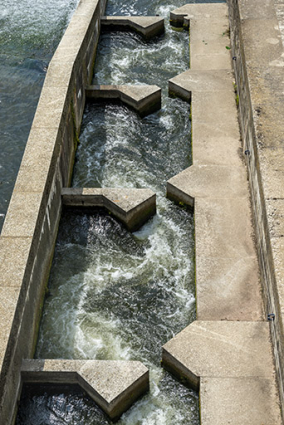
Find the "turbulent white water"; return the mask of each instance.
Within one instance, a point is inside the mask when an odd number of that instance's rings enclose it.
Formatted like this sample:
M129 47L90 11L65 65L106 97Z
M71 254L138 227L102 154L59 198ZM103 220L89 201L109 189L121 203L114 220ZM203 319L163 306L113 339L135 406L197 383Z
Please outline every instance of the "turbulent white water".
M139 36L122 33L105 34L101 37L93 82L101 84L157 84L163 89L163 105L160 111L142 119L124 106L104 104L88 104L85 111L72 185L81 187L149 187L157 193L158 211L156 216L134 234L129 233L111 216L100 210L93 212L67 211L63 214L49 283L50 293L46 299L36 355L40 358L64 358L141 360L150 370L151 384L150 393L137 402L119 421L118 425L199 425L198 396L174 379L160 367L161 346L195 318L193 217L189 212L180 208L165 198L165 184L168 179L190 165L191 160L189 106L178 99L169 99L167 95L167 80L188 68L188 33L174 31L168 25L169 11L184 4L179 0L173 5L165 5L160 1L130 1L125 4L112 0L108 6L108 14L160 14L167 19L166 34L147 44ZM66 389L43 388L39 389L26 388L16 424L70 424L99 425L112 423L84 394Z

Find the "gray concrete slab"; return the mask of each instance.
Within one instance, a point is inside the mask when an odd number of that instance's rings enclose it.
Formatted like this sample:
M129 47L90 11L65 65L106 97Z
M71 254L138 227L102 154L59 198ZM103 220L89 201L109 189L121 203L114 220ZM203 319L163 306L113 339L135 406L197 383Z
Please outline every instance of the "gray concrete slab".
M234 135L234 129L238 128L237 112L236 105L233 93L233 80L231 80L230 90L225 92L221 91L200 93L192 93L192 126L194 126L196 122L206 123L212 127L216 127L225 132L230 132Z
M167 183L167 189L169 194L169 185L173 191L173 185L178 190L184 192L193 202L189 205L194 205L194 198L215 198L213 199L223 198L232 199L246 197L248 192L248 185L246 173L244 167L238 167L214 165L193 165L172 178Z
M281 40L281 36L278 25L274 8L273 6L272 16L270 18L266 17L265 19L248 19L243 22L242 30L245 37L248 33L251 37L245 46L245 51L248 56L247 62L249 66L253 66L257 64L257 70L260 72L269 66L274 66L276 65L275 61L280 58L283 52L283 46ZM269 0L270 8L272 2Z
M1 235L4 237L33 237L35 232L36 224L39 216L42 199L42 193L27 193L13 192L2 230Z
M158 16L103 16L101 19L101 24L103 29L114 30L131 30L136 32L148 39L163 33L164 31L164 19Z
M55 168L60 147L60 141L62 136L59 130L55 128L40 128L33 126L31 130L28 142L21 163L14 190L18 192L36 192L43 193L47 183L53 177L49 175L54 173Z
M242 258L206 257L200 251L196 257L196 310L197 320L203 320L258 321L265 320L264 308L262 298L262 292L258 268L258 263L255 256Z
M70 99L67 98L68 88L63 86L59 92L56 87L44 86L41 94L33 121L33 125L37 127L56 128L58 129L60 127L61 121L65 117L67 112L66 109L69 105ZM56 96L53 95L57 92Z
M24 382L42 382L72 384L78 383L107 414L111 419L116 420L132 403L149 389L149 371L141 362L135 361L113 361L91 360L24 360L22 367L22 377Z
M190 45L195 46L195 42L202 41L206 45L210 45L210 43L217 41L221 43L223 47L227 46L230 42L229 33L229 23L227 17L218 17L212 18L210 15L210 18L204 18L204 14L203 17L199 19L192 19L190 23ZM194 48L191 49L194 56L196 54L195 47ZM211 69L208 65L207 69ZM230 65L228 69L232 68ZM220 45L218 44L218 45L220 49Z
M269 323L265 322L209 321L198 321L192 323L163 346L163 365L178 374L182 373L193 387L198 386L200 378L237 378L260 377L274 380L273 372L274 368L270 340ZM184 375L185 371L189 371L187 375Z
M145 116L156 111L161 108L161 90L158 86L154 85L94 85L86 88L86 97L90 99L94 99L98 100L103 99L120 99L124 103L131 107L141 115Z
M233 167L241 167L243 163L243 154L239 138L238 137L238 131L234 130L232 135L224 136L221 135L221 130L219 136L212 135L211 131L212 127L209 125L205 125L195 122L193 130L192 146L193 156L193 165L225 165ZM218 130L216 127L213 130L216 134Z
M70 79L71 77L74 64L73 62L66 62L63 69L62 64L63 63L58 60L53 60L49 63L48 68L48 73L46 74L45 83L47 86L56 87L68 87L70 83Z
M276 199L270 198L272 199L266 199L265 202L269 219L269 231L272 239L273 238L283 238L284 236L284 199Z
M0 288L15 287L21 288L22 283L26 268L27 263L29 258L32 239L31 237L22 237L24 238L16 237L6 237L0 236L0 274L1 278L0 283Z
M210 66L212 70L214 70L227 69L230 64L230 57L227 51L223 51L225 52L219 54L215 54L211 53L209 58L207 54L196 54L190 58L190 62L192 69L195 69L204 70L208 69L208 65L210 62Z
M0 287L0 315L1 319L0 336L0 368L2 371L2 368L6 352L7 352L7 347L9 340L11 336L11 327L13 322L15 311L18 301L20 291L20 287Z
M202 254L206 257L235 258L235 259L255 256L255 249L253 239L253 231L251 219L251 213L249 200L244 198L240 199L203 199L199 198L195 200L195 222L196 254L197 256Z
M267 0L262 1L261 3L257 0L242 0L241 17L242 20L251 19L255 20L257 19L261 19L265 20L275 16L275 12L273 6L273 1Z
M274 268L277 281L277 293L279 301L279 309L280 315L284 315L284 276L283 272L284 256L284 237L275 237L271 239L272 254L273 256ZM277 318L278 320L281 318Z
M276 147L274 148L268 148L262 149L258 152L259 156L261 173L262 174L263 186L267 199L284 199L284 164L283 160L284 152L284 147Z
M227 70L210 70L202 71L202 73L198 70L188 70L173 78L169 80L169 92L175 94L176 94L189 101L191 98L190 93L192 92L196 93L205 92L209 98L211 92L215 93L223 91L227 93L233 89L232 76L232 72ZM184 92L184 96L180 95Z
M219 3L213 4L207 3L205 8L203 4L187 4L170 12L170 16L171 22L174 24L186 25L190 19L199 20L206 19L212 19L216 18L219 20L228 16L228 10L226 4Z
M131 231L137 230L140 227L151 217L156 213L156 196L154 192L149 189L144 189L102 188L65 188L62 192L63 204L69 206L92 207L104 207L109 211L117 218Z
M259 377L240 378L202 378L200 386L201 425L210 425L214 424L223 425L242 425L246 424L253 425L262 425L266 424L281 425L282 423L277 402L278 396L275 385L272 384L271 379L267 379Z

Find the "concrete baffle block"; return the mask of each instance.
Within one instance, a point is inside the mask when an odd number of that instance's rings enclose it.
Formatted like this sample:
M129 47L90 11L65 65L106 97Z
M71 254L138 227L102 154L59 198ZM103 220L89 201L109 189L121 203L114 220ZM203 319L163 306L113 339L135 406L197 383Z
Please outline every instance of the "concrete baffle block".
M149 371L141 362L135 361L114 361L92 360L23 360L21 374L24 382L33 383L74 384L79 384L112 420L116 420L142 395L149 389Z
M156 195L151 189L137 189L91 188L63 188L62 193L63 205L71 207L103 207L109 211L119 220L125 225L128 230L134 231L141 227L144 223L156 213Z
M113 100L117 99L129 106L137 112L143 117L156 111L161 108L161 89L155 85L93 85L86 88L86 96L88 99L101 100Z
M161 34L164 32L164 19L160 17L156 16L103 16L101 19L102 30L118 31L119 30L133 31L139 34L148 39Z

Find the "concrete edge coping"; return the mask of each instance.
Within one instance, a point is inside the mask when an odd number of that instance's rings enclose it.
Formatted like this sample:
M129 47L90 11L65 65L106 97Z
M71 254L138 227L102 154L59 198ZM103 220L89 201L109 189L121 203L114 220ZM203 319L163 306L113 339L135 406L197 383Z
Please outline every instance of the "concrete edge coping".
M161 34L165 31L164 22L164 18L157 16L103 16L101 19L102 30L107 30L113 31L122 30L133 30L141 35L147 39L154 37Z
M112 420L116 420L141 396L149 390L149 370L140 361L117 361L95 360L41 360L23 360L21 371L22 381L26 383L45 383L79 385L99 406Z
M119 100L132 108L142 116L145 116L158 110L161 108L161 88L155 85L93 85L87 87L85 91L87 98L98 100L112 100L119 99Z
M70 207L103 207L109 211L119 220L124 224L129 231L133 231L137 230L149 219L156 213L156 195L151 189L133 189L93 188L63 188L62 193L62 199L63 205Z

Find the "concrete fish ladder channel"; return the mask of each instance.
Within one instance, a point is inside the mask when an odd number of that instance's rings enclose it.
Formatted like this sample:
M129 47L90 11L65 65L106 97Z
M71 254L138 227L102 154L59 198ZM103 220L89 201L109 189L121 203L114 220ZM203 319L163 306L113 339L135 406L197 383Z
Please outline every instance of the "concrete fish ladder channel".
M168 197L195 207L196 242L197 320L163 346L163 362L165 367L186 379L195 388L200 388L202 425L281 423L268 323L263 309L251 218L250 199L245 167L240 157L241 148L230 58L227 8L225 4L186 5L172 14L172 21L191 27L191 70L171 79L169 86L170 92L192 102L193 152L193 166L168 181ZM41 310L63 202L75 205L94 205L98 202L125 217L138 207L137 202L129 207L126 193L91 193L82 187L78 193L62 189L69 186L79 131L86 98L85 88L90 84L100 28L100 18L104 15L105 1L82 0L50 64L24 156L0 239L1 344L0 357L0 422L9 425L14 419L16 405L23 380L30 382L79 382L112 418L118 417L129 404L128 395L134 391L134 399L148 388L148 371L141 363L105 362L98 366L97 362L32 360ZM109 375L126 385L103 384L100 374L104 369L106 379ZM143 223L156 209L152 202L143 216ZM232 11L236 7L233 0L228 2ZM153 31L153 18L149 22L149 31ZM132 25L118 20L117 25ZM155 200L154 194L149 192L149 198ZM140 26L145 27L145 18ZM134 28L138 30L136 18Z
M80 382L111 417L116 418L149 387L148 369L138 362L102 363L110 376L124 384L111 386L108 379L104 389L97 383L98 365L77 363L67 364L62 361L52 364L43 362L39 365L36 361L22 362L33 358L41 313L63 202L71 204L78 202L82 205L95 206L98 202L110 210L130 229L137 228L156 212L155 194L149 190L119 191L112 190L99 193L90 193L82 188L74 199L74 193L67 193L62 190L69 187L72 174L75 154L86 97L85 90L91 82L102 17L105 10L106 0L81 0L65 33L50 63L9 207L0 238L0 312L1 316L0 339L0 424L11 425L15 420L17 401L21 391L23 380L58 382ZM149 17L149 21L142 19L143 31L147 37L147 27L152 35L155 26L161 31L161 18ZM134 103L143 104L143 116L147 111L147 102L135 89L133 93ZM154 87L156 107L160 107L160 88ZM150 92L146 90L145 96L149 98L149 112L153 110L152 88ZM131 92L124 87L121 92L127 92L127 102L131 101ZM135 23L136 29L140 19L136 19Z
M187 5L172 12L171 19L173 23L190 27L190 47L191 69L169 80L169 93L191 102L193 165L168 181L166 194L174 200L194 207L195 219L197 320L163 346L163 363L165 368L186 379L193 388L200 389L200 416L202 425L223 424L258 424L267 423L280 424L281 420L270 338L269 323L264 313L251 212L249 185L240 138L230 53L228 9L226 4Z

